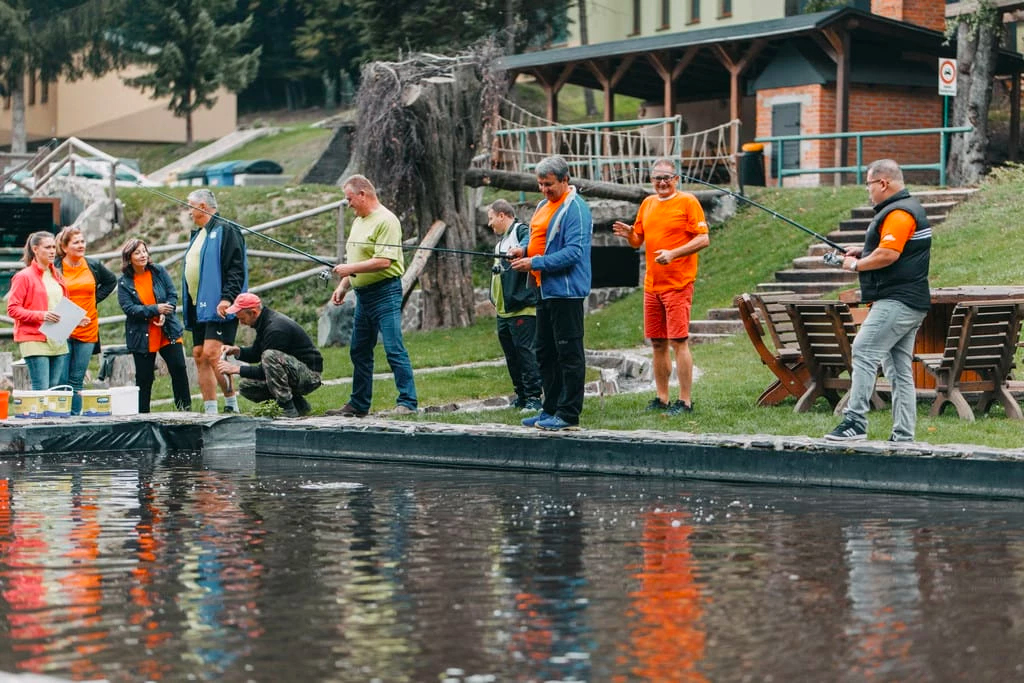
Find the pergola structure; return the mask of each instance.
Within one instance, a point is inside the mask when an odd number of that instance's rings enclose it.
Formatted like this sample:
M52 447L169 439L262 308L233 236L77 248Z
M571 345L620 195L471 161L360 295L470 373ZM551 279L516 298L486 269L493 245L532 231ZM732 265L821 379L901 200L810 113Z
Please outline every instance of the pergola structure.
M741 99L745 89L773 60L784 45L795 43L824 54L835 69L829 76L836 89L835 132L848 132L851 82L870 83L877 77L889 85L898 84L900 77L913 71L917 79L913 84L921 87L921 74L929 71L937 89L937 58L956 56L955 43L946 44L942 33L849 7L829 11L750 23L512 55L502 59L498 64L514 75L531 74L543 88L547 97L547 119L558 121L558 92L568 83L603 91L605 120L614 120L614 94L624 94L652 102L664 102L664 116L673 116L678 102L729 98L731 119L741 119ZM1010 76L1013 88L1010 135L1013 154L1019 141L1020 103L1020 75L1024 68L1024 58L1018 53L1003 49L999 53L996 75ZM845 153L845 145L836 145L837 162ZM732 141L733 152L738 148L738 130Z

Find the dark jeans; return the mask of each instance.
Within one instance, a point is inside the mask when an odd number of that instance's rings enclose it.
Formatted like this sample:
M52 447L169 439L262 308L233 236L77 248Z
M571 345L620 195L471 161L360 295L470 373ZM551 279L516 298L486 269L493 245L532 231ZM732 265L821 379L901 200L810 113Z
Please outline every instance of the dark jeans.
M350 346L350 355L353 365L352 392L349 404L358 411L368 412L372 402L374 351L379 335L383 342L388 362L391 367L398 392L397 403L414 410L418 408L418 404L412 366L403 340L401 328L401 312L402 290L400 278L392 278L368 286L355 289L356 302Z
M543 412L560 417L570 424L578 424L584 401L585 369L585 354L583 342L584 303L582 299L543 299L537 306L536 352L544 389Z
M191 406L190 390L183 347L181 343L174 343L162 347L158 352L166 363L172 383L172 388L176 409L184 411L190 410ZM156 352L138 353L133 352L136 379L136 383L139 388L139 413L150 413L151 392L155 374Z
M522 399L533 398L541 398L542 382L539 370L534 346L536 333L536 317L532 315L497 318L497 332L499 341L504 353L509 373L517 396Z

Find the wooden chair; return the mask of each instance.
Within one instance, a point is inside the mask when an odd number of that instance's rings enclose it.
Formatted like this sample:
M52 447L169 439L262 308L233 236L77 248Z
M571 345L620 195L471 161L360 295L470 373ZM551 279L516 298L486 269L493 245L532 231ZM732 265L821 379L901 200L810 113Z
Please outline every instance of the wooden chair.
M981 392L977 402L977 409L984 415L995 401L1002 404L1009 418L1024 419L1021 408L1013 397L1008 383L1024 315L1024 300L961 302L954 308L943 353L919 354L915 357L936 380L936 397L929 412L931 416L940 415L947 404L952 404L961 419L974 421L974 414L964 392Z
M848 399L847 393L851 385L852 367L852 344L856 331L856 325L848 307L844 302L810 300L785 302L785 307L793 326L797 341L810 375L808 387L797 402L795 412L808 412L819 397L825 397L836 414L841 413ZM871 403L874 408L880 409L886 406L876 391L872 393Z
M738 310L746 331L763 364L769 368L777 379L762 392L757 401L758 406L772 406L778 404L790 395L799 400L806 390L810 375L804 363L784 307L775 302L786 295L793 296L793 293L761 295L745 293L735 297L734 304ZM766 328L774 350L765 342Z

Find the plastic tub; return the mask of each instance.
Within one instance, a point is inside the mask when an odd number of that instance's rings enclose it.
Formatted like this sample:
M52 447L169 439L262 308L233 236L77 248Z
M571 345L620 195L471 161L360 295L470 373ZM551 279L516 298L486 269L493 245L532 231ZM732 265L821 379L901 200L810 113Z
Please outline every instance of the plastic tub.
M135 415L139 413L139 390L137 386L123 386L121 387L111 387L109 390L111 398L111 415Z
M112 402L110 389L97 389L95 390L85 390L81 391L82 403L82 415L93 417L111 415Z

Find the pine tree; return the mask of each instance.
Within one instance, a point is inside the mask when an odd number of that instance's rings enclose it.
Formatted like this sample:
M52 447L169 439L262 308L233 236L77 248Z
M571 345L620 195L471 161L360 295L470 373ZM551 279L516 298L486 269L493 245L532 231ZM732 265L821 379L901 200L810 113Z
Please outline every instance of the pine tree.
M125 35L133 62L151 67L147 74L124 80L128 85L153 93L153 97L170 97L169 107L177 117L184 117L186 121L186 141L193 142L192 114L201 107L211 107L217 102L216 92L223 87L237 93L246 87L256 76L261 51L258 47L249 52L242 52L241 45L253 22L251 15L241 22L229 23L224 19L234 7L233 0L138 0L132 4L127 16Z

